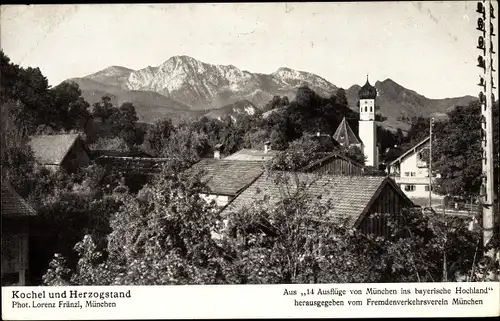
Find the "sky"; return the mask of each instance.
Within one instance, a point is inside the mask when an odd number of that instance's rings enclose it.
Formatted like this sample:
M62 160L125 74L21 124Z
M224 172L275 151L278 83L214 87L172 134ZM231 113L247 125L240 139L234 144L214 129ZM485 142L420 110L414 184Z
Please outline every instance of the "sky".
M481 71L476 65L479 51L476 47L480 32L476 30L476 1L411 2L280 3L158 4L12 5L1 7L0 46L11 61L24 67L39 67L53 87L68 78L82 77L113 65L137 69L159 65L172 56L187 55L207 63L230 65L252 72L271 73L282 67L311 72L321 76L339 87L347 88L354 84L363 84L368 74L371 83L389 78L429 98L442 98L477 94L480 89L477 85ZM497 2L493 0L497 15ZM495 59L496 71L499 62Z

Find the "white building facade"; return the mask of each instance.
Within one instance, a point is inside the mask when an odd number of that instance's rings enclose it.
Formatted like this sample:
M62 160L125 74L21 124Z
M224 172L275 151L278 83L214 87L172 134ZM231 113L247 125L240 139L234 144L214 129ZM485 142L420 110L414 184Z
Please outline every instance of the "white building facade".
M433 200L442 200L444 196L432 192L432 187L429 186L429 168L428 164L429 146L430 139L428 137L423 140L389 164L388 169L389 174L396 182L407 196L412 200L419 199L429 199L429 189L431 189L431 196ZM432 183L440 176L435 174L432 178Z

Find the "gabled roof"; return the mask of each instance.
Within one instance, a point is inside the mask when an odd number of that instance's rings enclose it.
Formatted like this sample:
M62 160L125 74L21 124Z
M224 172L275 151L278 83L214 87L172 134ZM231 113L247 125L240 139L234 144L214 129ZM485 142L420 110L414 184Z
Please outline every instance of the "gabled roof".
M81 138L79 134L59 134L55 135L41 135L31 136L29 143L34 153L35 158L39 163L49 165L60 165L77 140Z
M373 203L377 200L384 187L389 184L396 190L397 194L410 204L412 203L389 177L375 176L349 176L319 175L311 173L272 172L268 175L262 175L250 186L239 195L228 205L223 210L222 215L226 216L235 211L240 211L245 209L260 201L266 200L270 204L279 204L281 197L282 186L275 181L276 175L284 175L290 179L289 188L291 193L297 190L299 185L304 185L308 186L307 191L312 198L316 199L325 204L331 202L331 207L328 214L334 222L345 219L348 225L355 227L360 223L362 219L368 212Z
M3 218L18 217L24 217L33 216L37 214L35 210L18 194L8 182L2 180L1 185L1 214Z
M354 133L353 131L346 120L345 116L334 134L333 138L340 144L344 146L357 145L361 145L360 141Z
M365 166L357 162L346 156L336 152L331 152L333 153L329 153L325 156L302 168L299 170L306 172L317 167L334 158L339 158L351 163L356 166L363 169L365 168Z
M278 151L274 150L270 150L266 153L264 150L246 149L242 149L232 154L225 157L224 156L224 160L228 160L251 161L266 161L270 160L276 156L278 152Z
M203 175L202 180L207 185L208 189L207 193L221 195L235 196L249 185L264 172L264 167L262 161L245 161L207 158L201 160L190 168L189 171L202 171Z
M429 142L430 138L430 136L427 137L415 145L400 156L394 160L390 163L389 164L390 166L395 164L399 162L405 158L410 154L414 152L416 152L417 149L428 142Z

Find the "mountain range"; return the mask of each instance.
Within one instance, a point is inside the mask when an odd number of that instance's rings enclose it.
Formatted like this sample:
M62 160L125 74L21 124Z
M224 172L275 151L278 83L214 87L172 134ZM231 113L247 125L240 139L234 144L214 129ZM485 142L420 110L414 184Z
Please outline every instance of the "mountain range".
M326 97L336 93L338 87L320 76L307 72L283 67L270 74L252 73L238 68L232 65L216 65L205 63L188 56L173 56L158 66L135 70L119 66L112 66L84 77L67 79L75 82L79 85L85 99L91 104L100 100L102 96L108 95L116 105L128 101L135 105L140 121L150 123L167 116L175 120L205 115L218 118L228 114L245 112L251 114L271 100L274 95L287 96L290 101L294 99L297 88L306 85L320 95ZM380 107L380 113L388 119L383 123L389 127L406 129L407 125L399 120L401 116L426 116L443 114L453 106L466 104L477 98L468 96L439 99L430 99L398 84L389 78L383 81L375 81L374 86L378 92L377 103ZM357 110L359 85L353 85L345 91L351 109Z

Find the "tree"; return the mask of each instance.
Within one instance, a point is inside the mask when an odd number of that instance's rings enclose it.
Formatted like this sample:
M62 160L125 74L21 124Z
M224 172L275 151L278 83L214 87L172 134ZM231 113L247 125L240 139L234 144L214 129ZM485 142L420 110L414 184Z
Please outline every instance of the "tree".
M94 103L93 108L93 116L101 118L101 119L103 123L107 123L108 121L117 110L114 106L111 101L111 98L108 96L103 96L100 102L98 102Z
M336 93L334 97L335 97L335 100L336 104L344 107L348 107L348 103L345 90L343 88L339 88Z
M386 129L381 126L377 126L377 140L380 145L380 156L382 161L386 162L391 161L396 158L402 153L400 150L400 146L404 139L403 132L398 128L396 132ZM421 137L414 137L412 142L417 143L420 141L414 141ZM422 139L426 137L423 135Z
M309 188L315 181L301 181L294 173L273 173L267 178L279 183L279 201L272 201L263 193L259 201L253 202L243 209L228 215L230 224L228 229L237 235L235 246L238 254L235 264L244 283L327 283L368 282L372 283L389 282L443 282L445 269L447 276L446 281L462 281L474 272L473 270L483 258L477 247L481 238L481 233L468 230L466 222L463 218L444 216L428 213L415 209L406 209L399 215L381 213L371 214L371 219L383 219L389 228L390 233L384 236L366 235L360 231L348 227L339 218L333 219L328 214L328 210L336 205L329 202L322 202L310 195Z
M28 135L29 129L24 125L25 123L16 119L17 115L17 110L23 108L21 101L7 101L1 104L1 158L2 178L10 182L14 188L21 196L26 197L29 192L29 186L34 178L35 165L35 161L33 153L28 143L29 139Z
M137 198L122 196L123 205L112 218L111 224L112 230L105 253L98 250L91 237L87 236L74 248L78 251L79 261L71 276L61 259L56 257L44 278L46 284L108 285L112 284L141 285L202 284L233 283L232 274L229 262L231 257L217 243L212 234L221 230L221 220L212 203L208 203L199 196L204 189L199 179L199 174L192 175L175 173L166 173L152 185L146 186L139 194Z
M210 150L210 146L206 135L191 131L188 125L184 125L176 128L167 139L160 156L164 157L181 160L187 164L187 166L191 165L197 162L202 156L207 154Z
M407 136L405 138L401 143L401 147L403 150L407 150L413 147L413 146L429 136L430 121L429 118L419 117L411 117L411 126Z
M90 118L89 105L81 95L83 95L77 83L71 82L63 82L63 83L51 89L50 94L52 97L53 107L52 111L54 115L52 118L53 127L66 130L77 129L82 129L86 122Z
M236 249L237 257L235 264L242 283L279 283L283 284L296 283L329 283L368 282L379 279L380 272L372 267L376 256L367 245L368 239L356 231L341 225L346 222L332 220L327 211L334 205L329 202L322 202L317 198L310 195L309 188L313 182L297 181L296 174L276 173L268 178L280 184L278 201L270 203L264 195L262 201L258 201L239 211L228 214L229 225L227 230L237 235L233 245Z
M38 68L22 68L19 66L11 63L9 58L2 52L0 52L0 58L2 78L1 83L1 101L5 102L9 100L21 102L15 110L16 118L20 125L28 130L29 134L33 134L39 126L49 127L54 131L78 129L82 128L89 116L88 108L88 104L81 95L81 91L76 83L72 82L65 82L53 88L49 88L48 81Z
M137 143L136 130L136 124L138 119L134 105L132 103L126 102L121 105L118 109L113 111L109 119L112 126L112 133L117 136L125 140L130 147Z
M31 265L31 277L35 284L40 282L42 276L46 271L50 261L55 253L62 254L69 268L75 268L78 258L72 250L75 245L87 234L91 235L99 249L105 248L107 243L107 236L110 232L109 218L119 209L121 202L111 194L113 189L121 185L119 178L108 172L103 168L97 165L92 165L74 174L70 175L62 171L52 172L45 170L42 175L38 175L36 183L30 186L31 190L28 200L37 209L38 215L34 218L32 244L30 250L32 254Z
M286 150L278 152L278 153L271 163L271 168L278 170L298 170L309 164L320 157L318 154L320 147L319 143L311 138L310 136L305 135L300 138L291 142Z
M354 146L350 146L346 147L339 147L338 152L348 157L358 163L364 165L366 161L366 157L360 147Z
M474 102L464 107L457 107L448 113L448 120L443 122L435 123L435 134L433 142L433 169L442 176L436 180L435 188L437 193L444 195L460 196L468 198L478 195L481 183L482 163L481 134L481 114L479 102ZM498 140L494 144L498 145Z
M18 108L14 110L16 114L16 120L32 133L38 125L44 124L53 126L54 113L49 90L48 82L39 69L29 67L25 69L11 63L9 58L1 50L0 55L0 69L2 74L1 87L1 99L3 103L9 100L16 101L20 101L21 104L17 105Z
M157 121L153 126L148 129L144 141L144 146L145 150L155 156L159 155L165 147L166 143L174 129L171 118L166 119Z
M119 137L100 137L93 143L88 147L92 150L106 150L121 151L126 152L130 151L130 149L127 143L123 138Z
M287 96L280 97L279 95L275 95L263 108L263 112L268 111L279 108L289 105L289 100Z

